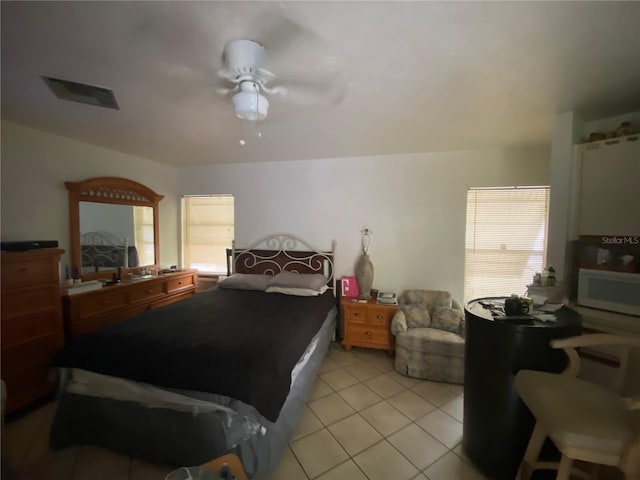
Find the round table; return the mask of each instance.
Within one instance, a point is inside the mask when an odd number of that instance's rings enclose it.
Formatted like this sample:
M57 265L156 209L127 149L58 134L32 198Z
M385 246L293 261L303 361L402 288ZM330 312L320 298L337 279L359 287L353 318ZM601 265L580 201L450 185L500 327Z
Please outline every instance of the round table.
M580 335L581 331L581 319L578 313L564 306L552 313L554 321L541 321L535 318L540 312L533 311L532 316L506 317L500 311L506 297L488 297L469 301L465 307L466 328L464 402L463 447L466 454L489 478L500 480L512 480L516 475L534 425L534 419L514 389L513 382L516 373L522 369L560 372L566 367L567 359L562 349L553 349L548 345L551 339Z

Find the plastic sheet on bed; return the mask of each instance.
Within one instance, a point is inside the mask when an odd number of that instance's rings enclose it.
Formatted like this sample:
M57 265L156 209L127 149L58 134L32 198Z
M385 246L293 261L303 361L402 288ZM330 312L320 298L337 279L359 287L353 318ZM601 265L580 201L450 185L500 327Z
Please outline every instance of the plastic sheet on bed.
M255 434L265 435L266 429L260 421L247 415L240 414L231 408L209 401L194 398L148 384L74 368L75 369L61 369L67 392L81 395L108 398L115 400L136 402L148 408L162 408L184 412L190 412L194 417L200 413L222 412L226 414L223 424L228 447L233 448ZM292 383L315 349L318 339L315 337L292 372Z
M226 414L222 423L225 433L227 446L231 449L255 434L265 435L267 429L256 419L239 413L230 408L215 403L193 398L146 384L86 371L81 369L71 369L71 376L67 385L67 392L76 394L106 398L123 401L134 401L148 408L161 408L191 413L194 417L201 413L222 412Z

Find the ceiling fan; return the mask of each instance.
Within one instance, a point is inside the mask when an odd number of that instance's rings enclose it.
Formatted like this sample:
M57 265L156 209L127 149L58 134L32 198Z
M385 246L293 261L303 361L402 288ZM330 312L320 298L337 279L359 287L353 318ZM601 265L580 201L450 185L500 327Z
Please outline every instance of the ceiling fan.
M325 104L336 105L341 102L346 94L347 85L343 73L343 66L337 57L315 32L303 27L284 17L279 17L262 41L246 39L236 39L228 41L225 45L223 55L223 66L218 72L221 82L217 91L221 95L231 95L231 101L235 113L241 120L258 121L266 119L270 103L267 96L277 95L303 105L319 101Z

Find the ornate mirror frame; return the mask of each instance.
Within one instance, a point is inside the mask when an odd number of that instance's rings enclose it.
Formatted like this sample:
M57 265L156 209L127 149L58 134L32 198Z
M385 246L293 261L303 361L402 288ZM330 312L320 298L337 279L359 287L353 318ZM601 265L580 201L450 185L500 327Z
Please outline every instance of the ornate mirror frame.
M152 207L153 211L154 231L154 264L159 265L159 226L158 203L165 197L137 182L123 178L115 177L97 177L78 182L64 182L69 194L71 261L72 271L77 271L83 280L87 280L111 277L113 272L108 271L88 274L82 274L82 258L80 224L80 202L89 202L109 204ZM124 272L138 269L135 269L124 269Z

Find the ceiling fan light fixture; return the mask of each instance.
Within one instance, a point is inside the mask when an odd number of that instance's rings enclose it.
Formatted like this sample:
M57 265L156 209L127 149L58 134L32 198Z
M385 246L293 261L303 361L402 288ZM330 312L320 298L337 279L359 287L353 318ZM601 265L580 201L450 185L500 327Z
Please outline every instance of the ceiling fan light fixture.
M255 82L245 81L240 84L240 91L232 97L232 102L235 113L241 119L251 121L257 121L265 119L268 113L269 102L266 97L260 94L259 87Z

